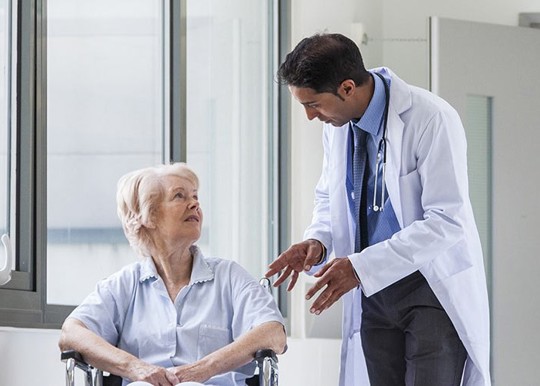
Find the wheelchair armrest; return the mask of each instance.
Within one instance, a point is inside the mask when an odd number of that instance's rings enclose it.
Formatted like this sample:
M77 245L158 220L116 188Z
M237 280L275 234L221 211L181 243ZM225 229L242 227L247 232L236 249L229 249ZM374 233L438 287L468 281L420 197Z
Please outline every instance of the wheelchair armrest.
M104 376L101 370L95 368L86 362L81 354L74 350L66 350L61 353L61 360L66 363L66 385L70 386L75 385L75 378L74 371L76 367L85 373L85 385L121 386L122 382L122 378L112 374Z
M65 361L72 358L77 362L86 363L80 353L74 350L66 350L61 353L61 361Z
M269 349L260 349L262 350L258 350L255 354L255 359L258 363L259 362L267 358L269 358L276 362L278 362L277 356L273 350Z
M70 360L73 362L73 366L78 368L89 374L92 372L93 368L91 365L86 362L80 353L74 350L66 350L61 353L61 360L68 365Z

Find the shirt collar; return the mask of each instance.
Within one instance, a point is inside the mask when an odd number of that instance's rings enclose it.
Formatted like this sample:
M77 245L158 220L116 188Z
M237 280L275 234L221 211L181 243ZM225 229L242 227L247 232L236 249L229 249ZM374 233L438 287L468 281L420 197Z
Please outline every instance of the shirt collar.
M199 247L193 245L190 249L193 256L193 263L190 281L190 285L192 284L206 282L214 279L214 272L204 257ZM155 281L159 276L153 260L151 257L145 257L141 264L141 275L139 281L140 283L153 278Z
M371 74L374 80L374 93L365 112L359 120L353 123L358 127L376 137L379 133L382 119L384 112L386 100L384 86L380 77L374 74Z
M193 255L193 264L190 282L190 284L200 283L212 280L214 279L214 270L210 266L204 257L200 249L196 246L192 246L190 249Z

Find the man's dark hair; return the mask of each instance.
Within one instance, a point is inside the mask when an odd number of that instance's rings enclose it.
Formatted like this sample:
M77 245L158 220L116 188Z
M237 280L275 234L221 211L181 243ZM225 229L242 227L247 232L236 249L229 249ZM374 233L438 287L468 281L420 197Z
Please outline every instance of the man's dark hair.
M281 65L277 74L279 83L297 87L314 89L317 93L328 92L336 94L338 87L345 79L352 79L358 87L369 78L369 73L365 68L359 48L352 40L340 34L317 34L302 40L287 56L285 60Z

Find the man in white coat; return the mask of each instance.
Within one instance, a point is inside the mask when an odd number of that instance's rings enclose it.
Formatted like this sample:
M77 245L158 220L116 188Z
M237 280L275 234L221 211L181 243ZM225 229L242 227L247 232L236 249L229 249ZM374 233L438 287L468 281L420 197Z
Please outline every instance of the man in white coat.
M447 102L427 91L407 84L388 69L382 68L366 71L358 48L350 39L338 34L322 34L303 39L286 58L277 73L281 82L288 85L292 94L304 107L309 120L316 118L324 122L324 157L322 174L316 188L316 200L312 223L305 232L304 241L293 245L269 265L268 277L282 271L274 285L278 286L290 277L288 291L293 288L300 272L316 275L317 281L307 294L308 299L318 294L310 311L318 315L343 296L343 334L340 386L490 386L489 363L489 310L481 247L468 194L465 133L459 115Z

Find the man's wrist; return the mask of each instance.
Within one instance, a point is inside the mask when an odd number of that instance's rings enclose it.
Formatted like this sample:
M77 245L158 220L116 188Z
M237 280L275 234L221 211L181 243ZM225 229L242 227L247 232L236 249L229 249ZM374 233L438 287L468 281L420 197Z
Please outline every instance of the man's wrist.
M347 259L350 261L353 272L353 273L355 277L358 282L358 285L361 285L361 281L359 276L355 269L349 256L347 256Z
M320 246L322 251L317 262L314 264L315 266L319 265L325 260L326 254L326 248L323 243L319 240L315 239L308 239L311 240L316 241Z

